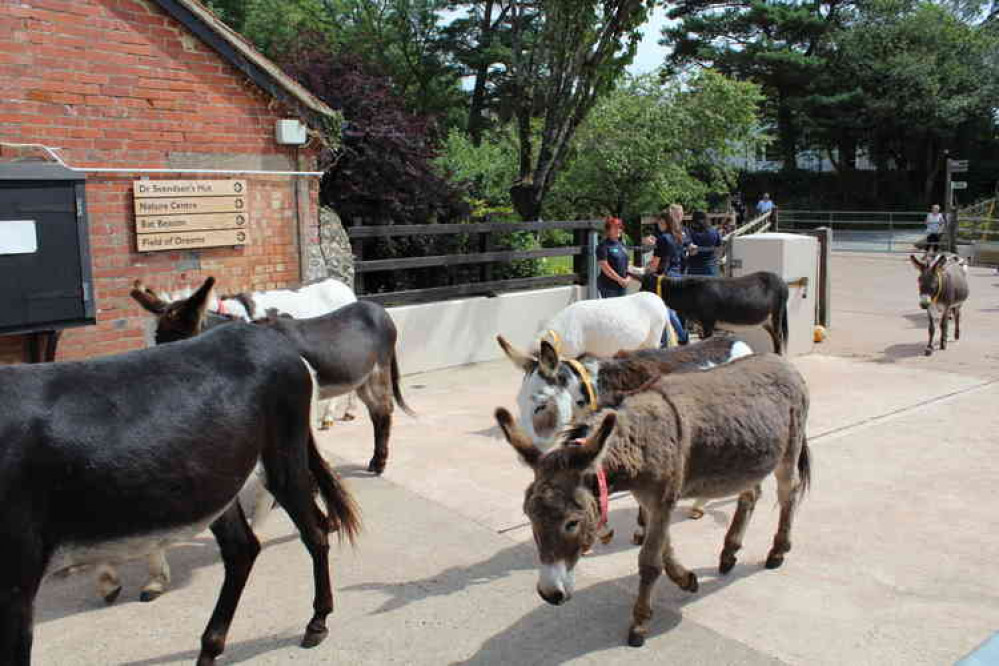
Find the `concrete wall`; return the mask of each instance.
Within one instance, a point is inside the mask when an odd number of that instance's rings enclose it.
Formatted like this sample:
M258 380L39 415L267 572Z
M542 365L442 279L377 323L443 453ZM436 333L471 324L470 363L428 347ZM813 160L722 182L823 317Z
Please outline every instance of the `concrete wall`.
M583 298L584 290L576 285L505 294L490 298L479 297L436 303L395 307L389 310L399 330L398 348L400 368L404 375L452 366L503 358L503 353L496 342L496 335L501 334L517 346L527 347L544 323L564 307Z

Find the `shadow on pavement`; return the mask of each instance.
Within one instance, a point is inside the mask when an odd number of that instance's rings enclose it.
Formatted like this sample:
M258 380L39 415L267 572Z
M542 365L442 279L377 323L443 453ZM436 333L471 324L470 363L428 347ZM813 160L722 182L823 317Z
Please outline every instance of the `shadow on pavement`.
M110 607L95 594L95 568L89 567L65 577L50 577L44 581L36 601L35 625L76 614L102 610ZM171 572L171 582L165 594L188 587L195 570L216 564L220 558L219 551L214 538L207 536L167 549L167 559ZM121 595L113 606L128 604L139 605L139 593L148 578L148 571L145 558L124 563L117 568L122 585ZM268 547L300 539L298 533L294 533L262 541L261 557L265 557Z
M923 356L925 351L926 346L925 342L921 343L901 343L889 346L883 351L881 356L873 358L872 361L876 363L894 363L903 359Z

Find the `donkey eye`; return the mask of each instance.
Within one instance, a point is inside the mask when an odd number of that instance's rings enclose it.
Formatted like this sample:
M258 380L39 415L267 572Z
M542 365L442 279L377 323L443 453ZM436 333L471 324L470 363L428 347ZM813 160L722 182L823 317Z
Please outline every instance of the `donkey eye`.
M567 533L572 533L576 532L579 526L579 520L571 520L566 523L564 528Z
M585 400L581 399L576 401L576 405L580 407L581 407L585 406L586 402Z

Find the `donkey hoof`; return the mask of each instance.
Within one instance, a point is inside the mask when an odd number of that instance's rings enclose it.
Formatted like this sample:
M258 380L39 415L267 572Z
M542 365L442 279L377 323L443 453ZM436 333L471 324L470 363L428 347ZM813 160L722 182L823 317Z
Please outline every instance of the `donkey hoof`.
M613 540L615 533L613 529L609 529L600 535L599 538L602 544L607 545Z
M694 507L690 509L689 514L690 519L695 520L701 519L705 515L703 509Z
M307 630L302 639L301 643L301 647L307 649L316 647L324 641L328 635L328 629L324 628L321 630Z
M637 531L633 533L632 540L633 545L642 545L645 537L644 532Z
M931 356L933 352L932 348L931 347L927 347L924 351L924 355L927 356Z
M629 632L628 641L628 645L632 647L643 647L645 643L645 633L633 627Z
M737 562L737 559L734 554L729 554L723 553L720 558L719 571L723 575L729 573Z
M122 587L118 586L110 591L103 595L103 599L107 605L113 604L117 599L122 591Z
M695 593L699 590L699 585L697 577L693 572L688 572L682 585L680 585L680 588L691 593Z
M325 418L320 421L319 430L327 430L331 428L335 422L331 419Z
M377 475L381 475L384 471L386 464L385 462L372 459L367 467L367 471Z
M768 557L764 566L768 569L774 569L779 568L782 564L784 560L784 555L779 553L771 553Z
M140 594L140 602L149 602L153 601L158 598L163 594L163 591L151 590L142 590Z

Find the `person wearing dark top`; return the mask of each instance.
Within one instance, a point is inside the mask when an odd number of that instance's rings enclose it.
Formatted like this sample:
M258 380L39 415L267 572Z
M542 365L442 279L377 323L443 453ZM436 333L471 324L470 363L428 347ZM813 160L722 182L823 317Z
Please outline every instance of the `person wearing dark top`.
M624 295L630 279L627 272L629 260L627 250L620 240L623 229L623 223L619 218L607 217L604 225L605 237L596 248L596 256L600 272L597 281L598 290L602 298L618 297Z
M691 242L691 253L687 262L687 275L718 276L717 249L721 244L721 237L718 231L710 225L706 213L702 211L694 211L692 218L690 238Z
M678 204L671 204L668 209L662 211L657 219L659 234L657 238L649 237L646 241L655 243L655 249L647 270L653 274L661 274L671 277L682 277L683 265L686 253L682 230L683 208ZM681 345L688 344L689 338L682 321L673 309L669 308L670 321ZM661 346L667 346L667 332L664 330Z
M671 204L668 210L662 212L657 220L659 235L654 239L655 248L648 270L654 274L661 274L671 277L682 277L685 252L682 227L683 208L678 204Z

